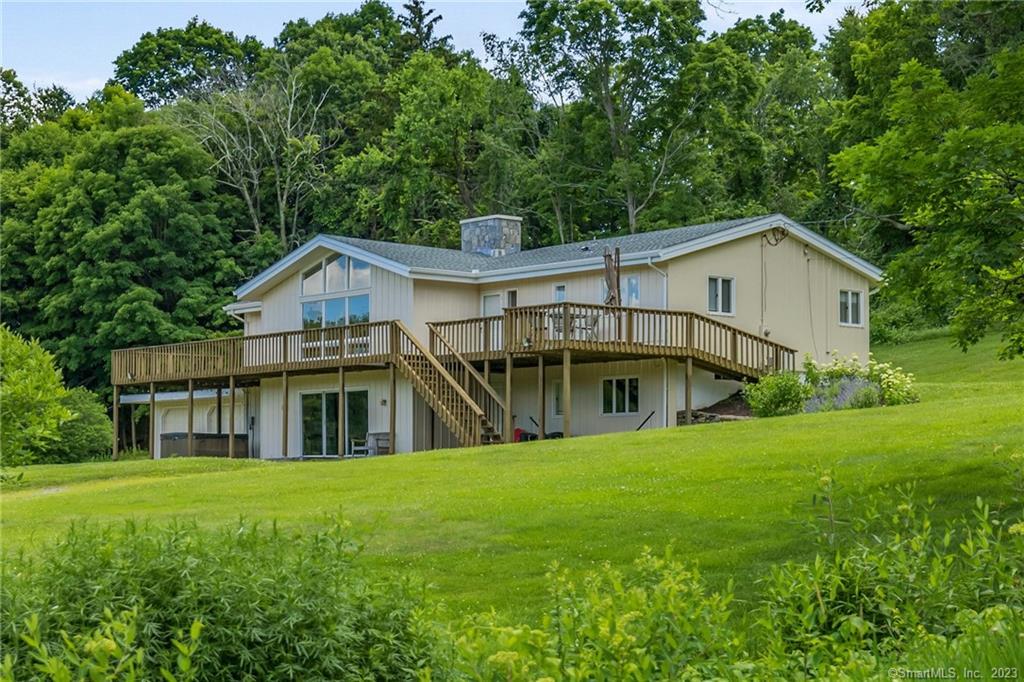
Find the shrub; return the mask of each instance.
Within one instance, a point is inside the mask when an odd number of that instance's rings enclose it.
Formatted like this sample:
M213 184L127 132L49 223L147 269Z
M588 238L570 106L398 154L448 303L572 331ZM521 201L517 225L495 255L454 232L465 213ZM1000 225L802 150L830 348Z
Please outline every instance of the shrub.
M765 590L759 623L766 650L764 656L774 666L791 666L790 675L829 672L832 666L856 667L876 658L896 659L928 638L954 639L968 632L958 614L974 613L1000 604L1015 610L1024 608L1021 567L1024 556L1023 538L1002 531L1004 522L979 501L972 519L962 520L942 531L933 527L927 510L921 510L906 492L896 509L867 514L857 521L858 537L856 544L808 563L789 563L774 568L764 582Z
M64 463L86 461L108 457L112 446L112 425L105 406L99 396L83 387L69 389L61 402L73 415L59 426L57 439L42 449L38 458L38 462L51 463Z
M749 384L744 387L743 394L755 415L759 417L769 417L795 414L803 410L804 404L811 395L811 387L803 383L798 374L791 372L786 372L767 375L754 384Z
M857 389L850 395L846 406L852 409L860 409L878 407L881 403L881 389L875 384L870 383Z
M857 377L844 377L839 380L824 384L814 389L813 395L807 402L804 409L808 412L816 412L850 408L875 407L880 404L881 396L880 388L875 384L865 379Z
M856 354L845 357L839 356L837 351L833 351L830 363L820 364L814 361L809 355L805 357L804 366L805 380L814 388L815 392L823 396L822 403L828 399L828 390L844 380L863 380L877 386L879 403L885 405L897 405L917 402L919 397L915 387L913 374L904 372L901 367L893 367L891 363L879 363L869 356L868 365L862 365Z
M0 646L11 655L14 678L31 680L33 651L23 639L25 621L38 616L38 640L55 641L63 630L73 635L91 632L102 625L107 611L118 613L137 608L137 648L145 653L139 679L160 679L160 669L175 670L176 651L173 642L197 620L203 623L202 642L191 658L197 680L288 679L395 679L412 677L433 658L434 630L423 620L420 593L406 582L371 578L356 564L357 547L343 524L335 522L329 528L293 534L244 522L219 532L200 532L195 525L147 526L75 526L55 544L31 557L5 557L0 591Z
M107 609L98 627L90 633L74 635L62 631L55 641L46 642L41 635L38 616L34 614L25 622L22 637L30 652L34 667L44 678L57 682L72 680L138 680L145 667L145 652L138 647L137 607L115 616ZM170 682L187 682L195 679L192 657L197 649L202 625L198 620L190 628L187 642L181 632L173 642L177 675L165 668L160 671L164 679ZM0 670L0 682L15 682L15 666L13 657L6 655Z
M483 680L541 679L590 680L704 679L719 678L744 667L741 640L730 624L731 590L711 594L697 571L674 561L670 554L661 559L646 551L635 563L633 572L627 575L608 566L588 575L578 587L565 573L556 569L549 573L551 608L539 627L501 625L494 614L479 617L464 624L456 643L459 671L466 679Z
M71 413L62 402L65 392L60 373L55 366L53 356L42 348L36 340L27 341L0 324L0 451L5 466L15 466L32 463L35 459L39 449L53 443L58 438L58 430L62 423L71 417Z

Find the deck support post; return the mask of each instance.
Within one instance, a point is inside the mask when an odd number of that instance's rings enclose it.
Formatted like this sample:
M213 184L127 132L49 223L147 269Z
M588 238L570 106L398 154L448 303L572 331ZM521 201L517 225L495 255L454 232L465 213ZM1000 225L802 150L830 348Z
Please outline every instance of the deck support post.
M483 376L486 383L490 384L491 365L490 360L484 360L483 369L484 367Z
M388 401L389 413L389 439L390 454L394 454L397 450L396 445L396 371L395 363L391 362L389 366L389 397Z
M346 428L346 415L345 371L344 367L339 367L338 372L338 387L339 391L337 420L338 430L338 454L340 459L346 455L347 445L345 438Z
M282 439L281 446L282 456L288 458L288 443L289 389L288 372L283 370L282 375Z
M236 457L235 441L235 423L236 401L236 394L235 379L234 375L230 375L228 388L229 394L229 406L228 427L229 429L228 456L232 459Z
M112 422L113 430L112 453L112 460L118 460L119 454L119 425L120 393L120 386L115 384L113 387L113 403Z
M136 407L135 403L132 403L129 410L130 416L130 421L131 443L130 449L134 450L138 446L136 416Z
M687 425L692 424L692 388L693 372L692 357L687 357L686 362L685 402L685 422Z
M545 378L544 359L543 355L538 355L537 374L537 383L538 427L539 431L538 436L539 441L545 439L546 428L545 409Z
M155 383L150 381L149 388L149 401L148 405L149 409L148 444L150 459L155 459L157 438L156 433L156 415L155 392Z
M216 433L220 436L223 432L222 421L223 416L222 411L223 403L222 388L218 386L217 391L216 416L217 429Z
M563 349L562 378L562 397L563 419L563 438L567 438L571 437L571 416L572 412L571 395L571 351L567 348Z
M512 384L513 356L510 354L506 354L505 361L505 384L504 382L505 407L503 415L503 441L507 443L513 442L513 424L512 401Z
M190 457L194 456L194 380L189 378L188 383L187 412L187 455Z

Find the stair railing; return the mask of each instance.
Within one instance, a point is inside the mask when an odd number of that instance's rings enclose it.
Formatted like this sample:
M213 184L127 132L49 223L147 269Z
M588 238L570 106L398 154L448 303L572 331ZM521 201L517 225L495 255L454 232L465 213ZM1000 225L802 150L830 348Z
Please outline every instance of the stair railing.
M394 320L393 327L392 355L395 363L412 382L419 385L420 393L451 430L463 446L481 445L482 439L482 427L485 416L481 408L429 350L411 332L400 320Z
M496 434L502 427L506 406L504 401L497 392L481 374L456 350L454 346L432 323L428 323L430 351L483 411L488 423ZM509 434L503 434L505 442L510 440Z

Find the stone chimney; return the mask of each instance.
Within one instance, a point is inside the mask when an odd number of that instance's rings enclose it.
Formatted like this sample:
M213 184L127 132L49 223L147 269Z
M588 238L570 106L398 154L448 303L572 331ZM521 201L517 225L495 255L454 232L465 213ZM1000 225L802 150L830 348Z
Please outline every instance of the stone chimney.
M521 239L522 217L503 215L489 215L480 217L460 220L461 234L461 251L468 253L478 253L489 256L499 256L516 253L521 250Z

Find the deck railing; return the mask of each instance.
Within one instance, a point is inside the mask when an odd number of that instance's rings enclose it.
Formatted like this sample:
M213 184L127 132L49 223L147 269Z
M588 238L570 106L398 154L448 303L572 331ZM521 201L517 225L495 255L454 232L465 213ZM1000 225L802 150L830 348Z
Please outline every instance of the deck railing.
M642 356L692 357L697 360L748 376L755 377L774 370L796 370L795 350L701 314L685 311L610 306L567 302L505 309L504 316L431 323L437 333L445 338L456 351L472 360L500 359L503 355L568 350Z
M690 357L705 364L753 378L773 370L796 370L796 350L693 312L571 303L506 308L504 315L431 323L430 329L442 341L431 341L433 356L462 355L460 360L445 363L444 371L454 373L460 385L469 387L484 403L488 421L500 413L499 405L466 366L466 362L499 359L509 355L566 350L643 357ZM334 327L205 340L113 351L112 358L112 384L119 385L182 381L197 379L265 375L285 371L303 371L385 363L396 361L394 320Z
M385 321L334 327L214 339L146 347L115 350L112 354L112 383L118 385L251 375L268 374L273 372L336 368L340 366L384 363L392 358L391 322Z

